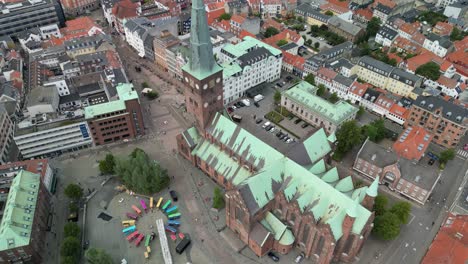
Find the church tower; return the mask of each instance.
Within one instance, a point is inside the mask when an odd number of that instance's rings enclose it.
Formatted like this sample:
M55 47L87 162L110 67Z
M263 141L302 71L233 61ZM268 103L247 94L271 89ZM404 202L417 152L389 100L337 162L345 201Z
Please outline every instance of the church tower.
M205 9L203 0L192 0L190 49L191 51L189 62L182 67L183 75L185 86L185 101L188 113L192 114L197 119L197 127L203 132L206 130L216 113L223 109L223 83L222 68L214 61L213 50L210 38Z

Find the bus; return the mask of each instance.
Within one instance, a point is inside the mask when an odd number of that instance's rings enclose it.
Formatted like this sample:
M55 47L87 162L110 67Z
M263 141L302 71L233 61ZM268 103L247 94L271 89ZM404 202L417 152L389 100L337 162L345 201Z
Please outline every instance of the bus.
M176 247L176 251L178 254L182 254L187 247L191 242L191 238L190 240L189 236L185 236L187 237L184 237L184 239L182 239Z
M170 208L167 208L165 212L168 214L175 213L176 209L177 211L177 206L174 206Z
M176 213L168 215L169 220L175 220L180 218L181 216L181 214L179 213Z
M147 207L145 201L142 199L140 199L140 204L142 208L146 213L147 211Z
M164 198L160 197L157 203L156 208L159 208L163 200L163 199Z
M124 227L128 227L134 225L135 225L135 220L125 220L127 221L122 221L123 228Z
M165 228L165 230L172 233L176 233L177 231L178 230L173 227L169 226L166 225Z
M153 206L154 200L152 196L150 199L150 207L152 210Z
M135 220L139 217L137 215L130 213L126 213L126 216L131 219Z
M134 205L132 205L132 209L139 215L141 214L141 210L137 207Z
M171 202L169 199L162 207L162 210L165 210L169 205L170 207Z
M151 240L151 235L146 235L145 244L146 247L148 247Z
M134 232L128 236L127 236L126 240L130 242L134 239L140 234L138 233L140 232L136 231Z
M142 234L141 233L135 241L135 245L138 246L139 246L139 245L145 236Z
M121 231L124 233L134 232L136 230L136 226L135 225L131 225L133 226L130 226L126 228L125 228Z
M169 220L168 222L169 226L176 226L176 227L180 226L180 222L175 220Z

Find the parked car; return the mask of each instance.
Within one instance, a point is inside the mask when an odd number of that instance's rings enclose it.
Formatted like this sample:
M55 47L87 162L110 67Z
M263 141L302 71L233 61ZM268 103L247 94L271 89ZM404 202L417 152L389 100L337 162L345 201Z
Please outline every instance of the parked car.
M234 108L232 107L228 107L227 109L228 113L232 113L234 110Z
M259 103L258 102L254 102L254 104L257 108L260 107Z
M468 151L468 143L464 145L464 150L467 151Z
M283 87L283 84L279 82L275 84L279 87Z
M433 165L435 161L434 159L430 159L428 162L428 165Z
M264 96L261 94L257 94L259 95L254 96L254 101L257 102L258 102L264 99Z
M273 126L269 131L270 133L274 133L276 130L277 129Z
M262 128L265 128L271 124L268 120L267 122L265 122L262 126Z
M305 255L302 251L295 259L295 263L299 263L304 259Z
M293 122L296 124L297 124L301 122L302 120L298 118L298 119Z
M279 137L284 134L280 131L276 133L276 136Z
M170 195L173 201L176 202L178 201L178 197L176 192L173 190L171 190L170 193Z
M293 80L293 77L292 76L288 76L287 75L286 80L289 81Z
M265 127L265 130L268 131L274 126L271 125L269 125Z
M269 257L274 261L277 262L279 261L279 257L275 254L273 252L270 252L267 254L268 256Z
M285 142L291 138L289 136L285 136L282 140Z
M250 107L250 100L248 99L242 99L241 101L244 105L248 107L249 105Z
M256 124L258 124L262 123L263 119L257 119L256 122Z
M286 134L284 134L280 136L279 139L282 140L287 137L289 136Z
M300 126L303 128L304 128L308 127L308 123L304 123L304 124Z
M285 141L285 142L289 144L290 142L291 144L294 140L291 138L289 138L289 139Z

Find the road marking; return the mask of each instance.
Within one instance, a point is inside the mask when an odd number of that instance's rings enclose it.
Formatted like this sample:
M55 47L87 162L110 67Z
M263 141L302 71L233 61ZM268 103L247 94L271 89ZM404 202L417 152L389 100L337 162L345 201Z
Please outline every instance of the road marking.
M412 217L408 223L409 226L415 218L415 215L414 215L410 213L410 214Z
M468 151L465 151L460 149L460 150L457 151L457 155L464 159L468 158Z

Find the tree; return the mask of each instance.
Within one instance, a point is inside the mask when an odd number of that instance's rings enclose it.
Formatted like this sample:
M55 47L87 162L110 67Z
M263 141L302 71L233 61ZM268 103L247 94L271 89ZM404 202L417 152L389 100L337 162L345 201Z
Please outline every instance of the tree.
M117 159L116 162L115 171L127 188L136 192L136 193L149 194L158 192L168 186L170 181L167 170L162 168L159 163L149 158L149 157L143 150L136 148L130 155L128 159Z
M398 217L398 216L391 212L386 212L382 215L377 216L374 220L374 227L372 231L380 238L386 240L391 240L395 238L399 235L400 231L400 221Z
M76 264L78 263L78 259L76 257L70 256L66 256L61 258L61 264Z
M370 21L368 23L366 29L366 36L368 40L371 37L375 37L377 33L380 29L381 20L377 17L372 17Z
M312 40L310 39L309 38L306 42L309 47L312 43Z
M281 100L281 92L277 91L276 91L274 95L274 101L275 103L279 103Z
M339 101L339 97L338 97L337 93L333 93L328 99L331 103L335 103Z
M298 15L297 20L301 23L305 22L304 21L303 17L299 16Z
M448 149L444 151L442 151L439 155L439 161L441 164L445 164L450 160L451 160L455 157L455 153L454 149Z
M109 154L106 155L104 160L99 161L99 169L102 174L112 174L114 173L115 159L113 155L109 153Z
M328 16L332 16L335 14L332 12L333 11L327 10L324 14Z
M385 126L384 119L380 118L380 119L374 121L364 127L364 131L366 135L371 141L376 142L377 142L383 139L386 135L386 130Z
M75 237L66 237L63 242L61 248L60 252L62 257L68 257L66 256L72 257L76 259L79 257L80 251L80 241Z
M103 250L102 249L90 248L85 252L85 256L87 260L90 264L112 264L113 262L112 258Z
M337 145L336 152L338 152L338 155L342 155L349 151L350 150L355 146L360 143L361 143L361 129L357 124L356 120L352 120L350 121L344 122L338 131L337 130L336 137L338 142Z
M150 87L148 83L147 82L143 82L142 85L143 88L149 88Z
M231 19L231 15L227 13L224 13L220 15L219 19L222 20L229 20Z
M382 195L377 195L374 202L373 211L374 211L376 216L378 216L382 215L386 212L386 208L388 203L388 199L386 196Z
M276 35L280 33L281 32L277 31L279 30L273 27L269 27L265 30L264 37L268 38L272 36Z
M159 94L158 93L154 91L151 91L146 94L149 99L151 100L155 99L159 97Z
M400 221L400 224L407 224L408 222L411 210L411 204L407 202L399 202L395 204L394 204L390 210L390 212L396 215Z
M318 96L323 96L325 94L326 88L323 84L319 84L318 87L316 94Z
M440 75L440 66L436 63L431 61L420 66L416 69L415 73L431 80L435 81L439 79Z
M280 47L284 45L288 44L288 41L284 39L282 39L278 41L277 40L276 45Z
M450 35L450 40L453 41L463 40L463 39L468 33L460 31L457 27L454 27Z
M211 207L218 209L224 208L225 204L223 194L222 196L221 190L217 187L215 187L214 191L213 202L213 206Z
M70 184L65 188L64 192L67 197L73 200L80 200L83 195L83 191L81 187L76 184Z
M320 47L320 43L319 42L315 42L314 44L314 48L317 49Z
M364 107L360 106L359 105L359 110L358 110L356 115L358 116L356 117L361 117L365 112L365 111Z
M310 84L313 85L315 85L315 76L312 74L308 74L305 78L304 80Z
M80 233L80 229L78 225L75 223L73 222L69 222L65 224L64 229L64 236L67 237L72 237L79 238Z
M70 213L77 212L79 208L78 208L77 204L73 202L74 203L70 203L69 206L69 211Z

